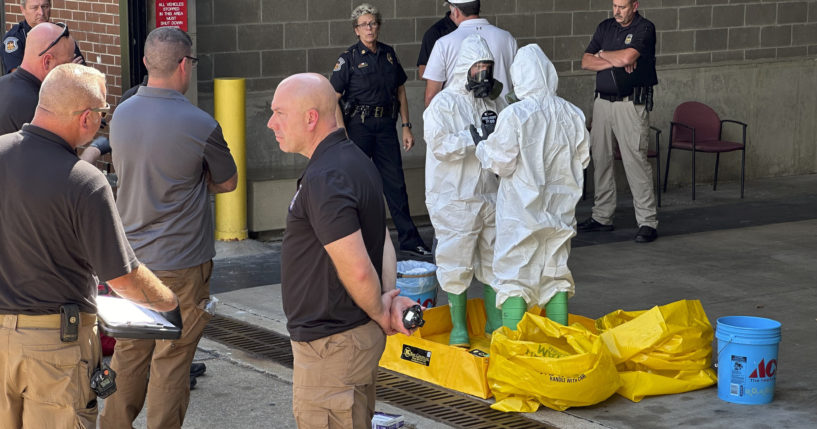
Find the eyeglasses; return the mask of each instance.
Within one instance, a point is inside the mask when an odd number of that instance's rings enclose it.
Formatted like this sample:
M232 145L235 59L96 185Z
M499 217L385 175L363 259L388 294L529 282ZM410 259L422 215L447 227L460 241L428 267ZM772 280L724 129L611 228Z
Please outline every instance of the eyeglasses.
M379 27L380 23L376 21L371 22L356 24L355 27L356 28L368 27L370 29L375 29Z
M102 107L96 108L88 108L81 110L72 112L73 115L85 113L83 112L87 111L96 112L101 114L101 118L105 119L106 115L110 112L110 106L107 102L106 105Z
M66 24L61 22L54 24L62 28L61 34L42 51L40 52L38 56L42 56L49 50L57 44L63 37L68 38L70 35L69 30Z
M190 59L194 68L196 67L199 61L199 59L195 57L187 55L179 59L178 63L180 64L186 59Z

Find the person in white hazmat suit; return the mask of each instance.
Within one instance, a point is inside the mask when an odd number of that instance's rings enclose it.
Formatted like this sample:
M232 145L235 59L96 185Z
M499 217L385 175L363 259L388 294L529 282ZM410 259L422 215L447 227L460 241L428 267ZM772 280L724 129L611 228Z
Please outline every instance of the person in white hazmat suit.
M474 135L476 154L483 167L500 176L496 213L497 235L493 264L495 279L492 285L497 292L496 305L501 306L503 325L515 330L528 306L537 305L546 309L549 318L561 324L567 324L567 295L574 293L574 281L567 264L571 239L575 234L575 208L582 195L583 183L583 170L589 163L589 135L586 129L585 116L579 108L556 95L558 76L552 63L537 45L531 44L519 49L510 70L516 101L499 114L495 130L486 140Z
M424 113L424 136L427 146L425 177L426 203L437 241L435 257L437 266L436 275L441 286L448 294L453 328L450 335L450 346L471 347L466 324L466 291L474 276L485 285L485 302L495 302L495 292L489 285L495 281L492 266L495 235L495 207L498 179L494 174L482 169L477 158L469 127L476 124L486 135L493 131L498 112L508 105L500 96L501 84L492 77L493 57L484 39L476 34L467 37L462 43L455 66L455 72L450 84L434 98ZM501 326L501 314L493 304L486 304L488 320L485 329L489 334Z

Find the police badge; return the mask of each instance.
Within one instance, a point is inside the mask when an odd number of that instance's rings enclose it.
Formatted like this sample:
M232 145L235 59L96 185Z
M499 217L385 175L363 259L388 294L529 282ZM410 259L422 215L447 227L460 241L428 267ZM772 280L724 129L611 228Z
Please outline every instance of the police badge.
M19 40L15 37L10 36L5 39L3 43L4 43L6 53L12 53L18 50L19 48Z
M633 36L633 34L628 34L625 39L624 43L627 45L629 45L631 43Z
M335 72L339 71L345 63L345 60L341 57L340 57L337 62L333 70Z
M393 59L391 55L391 53L387 53L387 59L390 64L394 64Z

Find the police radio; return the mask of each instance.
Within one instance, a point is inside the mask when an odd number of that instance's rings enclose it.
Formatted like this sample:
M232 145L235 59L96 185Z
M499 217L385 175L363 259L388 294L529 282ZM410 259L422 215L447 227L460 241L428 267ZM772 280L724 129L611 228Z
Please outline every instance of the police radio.
M101 368L97 368L91 377L90 384L91 389L96 393L97 397L101 398L105 398L116 392L116 384L115 382L116 374L107 364L102 363Z
M402 320L404 327L409 330L415 329L423 326L425 322L422 315L423 313L421 305L415 305L404 310Z

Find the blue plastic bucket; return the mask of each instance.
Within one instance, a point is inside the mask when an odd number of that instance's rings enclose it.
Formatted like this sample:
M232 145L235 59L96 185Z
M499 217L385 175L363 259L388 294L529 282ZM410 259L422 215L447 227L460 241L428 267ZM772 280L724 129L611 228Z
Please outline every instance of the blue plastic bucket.
M717 322L716 337L718 341L718 397L724 401L741 404L763 404L771 402L773 398L777 369L778 348L781 337L781 324L777 321L765 318L746 316L729 316L719 318Z
M414 300L424 307L430 308L436 305L437 288L438 284L436 276L436 266L430 263L421 261L407 260L407 261L397 261L397 288L401 290L400 295L408 297Z

